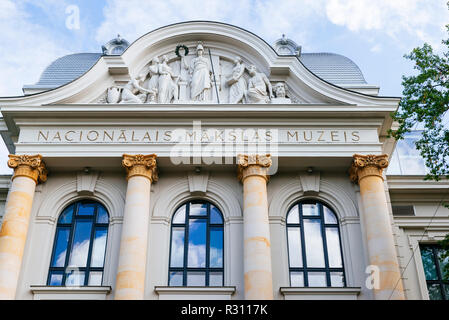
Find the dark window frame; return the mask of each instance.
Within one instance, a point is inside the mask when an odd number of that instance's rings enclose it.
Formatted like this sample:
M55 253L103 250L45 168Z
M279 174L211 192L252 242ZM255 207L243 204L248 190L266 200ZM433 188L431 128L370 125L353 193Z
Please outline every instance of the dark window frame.
M225 253L224 234L224 217L219 207L207 200L202 200L196 199L185 202L174 210L174 213L171 220L169 251L168 285L170 286L170 274L173 272L182 272L183 276L182 287L192 287L187 285L187 272L205 272L205 286L209 288L210 276L211 272L222 272L222 282L221 286L223 286L225 281L224 276ZM192 219L206 220L206 265L204 268L198 267L188 267L188 255L189 233L189 220ZM222 242L223 246L222 253L222 267L210 267L210 232L212 228L221 228L222 232ZM173 228L180 227L184 228L184 242L183 263L183 267L171 267L172 251L173 229ZM190 204L207 204L207 214L204 216L194 215L190 216ZM211 205L215 207L219 212L221 216L222 222L221 224L211 223ZM183 224L179 223L173 223L175 216L179 209L184 206L186 206L185 213L185 219ZM221 287L219 286L212 286L215 287Z
M419 246L421 255L424 248L431 249L432 252L433 262L436 268L437 280L427 280L425 274L424 276L426 283L426 287L428 291L429 285L438 284L440 287L441 296L442 300L449 300L449 294L446 293L445 286L449 286L449 280L443 280L443 277L441 269L437 251L442 249L440 245L433 243L432 244L426 243L421 243ZM423 263L423 269L423 271L425 267ZM421 264L423 262L421 257ZM429 298L430 300L430 293Z
M106 255L109 232L109 223L110 219L108 211L104 205L97 201L88 199L83 199L71 203L64 208L59 215L55 233L47 280L47 286L56 286L51 284L51 276L54 274L62 274L61 286L66 286L67 275L67 271L78 270L76 271L84 272L84 284L81 286L89 286L88 284L90 272L102 272L101 286L104 278L104 270ZM75 234L76 221L91 221L92 223L86 267L69 267L68 265L73 248L72 246ZM96 230L106 229L106 237L105 250L103 259L103 267L91 267L93 246ZM62 229L70 228L65 259L64 267L53 267L52 263L55 257L56 251L58 232ZM95 204L94 214L91 216L78 215L80 204ZM74 207L72 213L71 223L60 223L61 216L72 204ZM97 223L98 213L98 209L101 205L108 216L108 223Z
M309 287L308 272L324 272L326 275L326 286L322 287L332 287L331 282L331 272L341 272L343 275L343 287L347 287L347 283L345 269L339 221L338 217L330 206L320 200L306 199L297 202L288 209L286 217L286 226L287 248L289 272L289 281L291 287L291 272L302 272L303 274L304 287ZM307 260L304 230L304 220L311 220L320 221L320 229L322 237L323 252L325 265L324 267L307 267ZM329 255L327 245L327 241L326 228L337 228L339 240L339 249L342 265L341 267L329 267ZM291 267L290 260L290 252L288 234L289 228L298 228L299 227L300 231L302 262L302 267ZM302 206L304 204L317 204L319 215L304 216ZM336 224L325 223L323 206L327 207L333 214L337 222ZM292 210L296 205L299 217L299 223L288 223L288 217Z

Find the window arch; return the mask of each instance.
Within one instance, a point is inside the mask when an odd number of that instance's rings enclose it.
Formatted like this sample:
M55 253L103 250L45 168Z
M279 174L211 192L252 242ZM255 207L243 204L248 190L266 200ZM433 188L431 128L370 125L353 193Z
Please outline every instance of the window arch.
M103 205L95 201L89 200L83 200L71 204L64 209L60 215L58 220L54 242L47 283L50 286L89 286L102 285L107 237L108 232L109 218L108 212Z
M287 215L287 233L289 264L290 285L294 287L342 287L346 286L338 220L333 210L326 205L318 201L311 200L308 200L297 203L291 207Z
M219 209L209 202L196 200L185 203L176 210L172 218L169 267L169 286L223 286L224 279L224 252L223 245L224 241L223 234L224 229L223 216Z

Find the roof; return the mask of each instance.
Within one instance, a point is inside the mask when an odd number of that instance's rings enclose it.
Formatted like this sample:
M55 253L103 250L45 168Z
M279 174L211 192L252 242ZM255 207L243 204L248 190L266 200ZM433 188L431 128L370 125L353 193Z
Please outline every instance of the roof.
M52 89L61 86L78 78L90 69L99 59L102 55L102 53L78 53L64 56L55 60L48 66L46 68L41 75L39 81L33 85L25 85L24 88L39 88Z
M300 59L309 70L321 78L331 83L338 85L345 85L366 84L363 74L357 65L353 61L346 57L338 54L330 53L301 53Z
M367 84L358 66L351 60L344 56L332 53L302 53L300 59L307 68L319 77L331 83L338 85L348 85ZM64 56L53 61L43 72L37 84L24 86L24 89L34 88L49 89L55 88L61 86L78 78L90 69L99 59L103 53L79 53Z

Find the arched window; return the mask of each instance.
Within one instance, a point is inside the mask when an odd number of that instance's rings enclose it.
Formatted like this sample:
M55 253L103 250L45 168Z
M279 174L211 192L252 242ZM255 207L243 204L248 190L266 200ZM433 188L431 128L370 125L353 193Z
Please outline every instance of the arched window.
M319 201L303 201L296 204L289 210L287 217L287 233L289 260L290 284L293 287L343 287L346 285L345 281L344 270L340 240L339 224L336 216L332 210L327 206Z
M169 286L223 286L223 273L224 269L223 264L223 217L219 209L209 202L201 201L191 201L178 208L172 218L171 237L169 272Z
M59 217L55 237L47 284L51 286L95 286L102 285L106 244L108 231L109 217L107 211L104 206L97 202L89 200L84 200L72 204L65 208Z

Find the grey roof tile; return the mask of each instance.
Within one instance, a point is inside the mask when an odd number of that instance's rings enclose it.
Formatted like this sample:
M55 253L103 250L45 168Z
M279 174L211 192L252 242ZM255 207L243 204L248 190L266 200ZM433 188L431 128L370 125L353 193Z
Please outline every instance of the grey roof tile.
M331 83L339 85L366 84L366 82L362 73L358 66L351 60L344 56L332 53L301 53L300 59L305 66L312 72L321 78Z
M351 60L341 55L330 53L302 53L300 59L305 66L312 72L321 78L331 83L339 85L348 85L367 84L358 66ZM103 55L100 53L79 53L64 56L53 61L43 72L38 82L34 85L29 85L24 87L37 87L49 89L61 86L78 78L90 69L98 60Z

